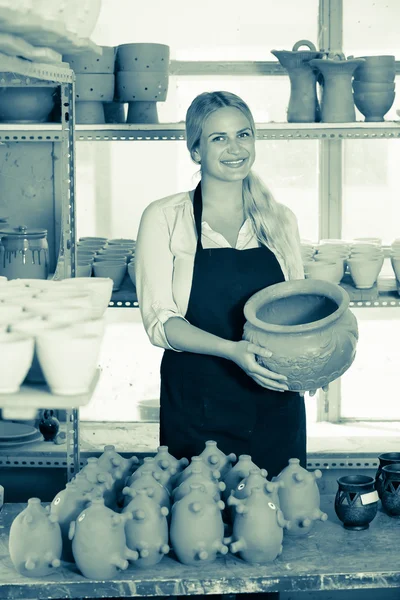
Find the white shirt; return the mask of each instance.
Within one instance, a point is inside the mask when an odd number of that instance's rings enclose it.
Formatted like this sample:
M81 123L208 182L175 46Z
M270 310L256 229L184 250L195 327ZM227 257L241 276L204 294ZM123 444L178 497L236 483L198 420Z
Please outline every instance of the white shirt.
M136 243L135 258L136 290L143 323L148 336L153 345L167 349L176 350L169 345L164 330L164 324L171 316L184 318L188 307L197 242L197 238L192 201L189 192L183 192L152 202L145 210L142 215ZM213 230L206 221L202 221L202 248L227 248L231 247L223 235ZM235 248L240 251L261 246L254 233L250 219L246 219L240 230ZM285 279L289 278L282 257L269 245L270 250L274 253L282 269ZM294 218L292 221L293 235L299 241L296 217L291 212Z

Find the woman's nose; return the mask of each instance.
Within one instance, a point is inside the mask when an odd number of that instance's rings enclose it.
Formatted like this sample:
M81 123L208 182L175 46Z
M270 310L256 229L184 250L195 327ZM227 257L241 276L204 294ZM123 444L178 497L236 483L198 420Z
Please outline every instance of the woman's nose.
M234 140L230 140L228 147L228 151L232 154L234 154L236 155L240 153L240 146L237 140L236 139Z

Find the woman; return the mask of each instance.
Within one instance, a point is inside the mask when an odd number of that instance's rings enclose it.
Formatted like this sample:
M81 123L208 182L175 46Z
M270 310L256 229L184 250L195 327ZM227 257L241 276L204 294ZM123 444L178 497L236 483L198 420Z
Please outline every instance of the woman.
M177 458L198 455L204 448L205 440L214 439L225 453L250 454L258 467L267 469L270 477L277 475L291 457L298 457L306 467L306 422L303 396L288 390L285 376L272 372L258 364L256 356L272 356L268 350L242 340L244 322L243 307L247 300L259 290L285 280L304 277L297 221L290 209L276 202L266 188L251 170L255 157L255 123L249 108L241 98L229 92L200 93L188 108L186 119L187 146L193 161L200 165L201 180L194 191L176 194L151 203L142 215L136 246L136 274L138 299L145 328L152 344L165 348L161 366L160 439Z

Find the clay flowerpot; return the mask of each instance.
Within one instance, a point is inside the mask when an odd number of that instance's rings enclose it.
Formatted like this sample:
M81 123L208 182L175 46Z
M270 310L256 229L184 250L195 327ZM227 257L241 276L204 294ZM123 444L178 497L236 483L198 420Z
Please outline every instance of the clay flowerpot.
M75 395L87 393L96 372L102 337L97 335L81 335L73 330L61 330L39 333L36 339L38 359L48 385L54 394L65 395ZM67 362L65 356L70 356Z
M100 55L96 53L88 51L69 55L63 55L63 62L69 63L70 67L76 74L87 73L113 74L114 70L116 47L102 46L102 54Z
M330 282L314 280L295 280L279 283L268 287L253 295L246 303L244 309L245 323L243 337L247 340L266 348L272 352L271 358L258 357L258 362L272 371L287 375L289 390L302 391L317 389L340 377L351 365L354 359L358 337L358 330L356 318L349 309L349 297L343 288Z
M93 262L93 272L95 277L110 277L114 283L113 287L113 291L119 290L121 284L124 278L127 271L127 265L126 261L108 260L102 262Z
M378 258L360 257L351 257L347 262L355 287L359 289L370 289L375 283L381 270L384 260L383 256Z
M106 242L108 238L104 237L92 236L85 236L79 238L79 242L87 242L102 243L102 244Z
M114 74L83 73L76 75L76 85L75 89L76 99L77 102L88 101L92 102L97 101L103 102L108 101L112 101L114 96Z
M102 102L98 101L91 102L76 102L75 107L75 120L77 124L101 124L105 123L104 108Z
M160 72L169 70L170 50L169 46L163 44L153 43L129 43L117 46L116 65L116 70L121 71Z
M384 91L382 92L362 92L354 93L354 102L359 111L365 116L365 122L379 122L384 121L384 116L390 109L393 104L395 97L395 91Z
M320 122L320 111L317 97L316 86L316 73L310 66L310 60L323 56L320 52L316 51L315 45L306 40L301 40L294 45L292 51L284 51L272 50L271 53L276 56L281 64L288 71L291 87L289 103L287 113L287 118L288 122ZM308 50L298 50L303 46L308 47Z
M381 496L382 478L382 468L387 465L392 464L400 463L400 452L390 452L388 453L384 453L378 456L379 461L379 465L375 477L375 487L378 492L378 495Z
M93 265L95 265L101 263L111 263L109 262L120 264L127 264L129 258L125 255L117 254L113 255L103 254L104 255L99 255L95 257L93 261Z
M389 516L396 517L400 517L400 463L392 463L394 464L389 464L382 467L381 498L382 506L384 510Z
M0 394L10 394L18 392L20 387L26 376L31 365L34 353L34 338L23 334L14 333L4 333L0 334Z
M54 106L54 88L49 86L26 86L16 87L0 87L0 121L12 123L43 123L47 121Z
M335 499L335 511L338 517L343 523L345 529L356 531L367 529L370 523L375 517L377 513L379 495L375 489L375 481L373 477L358 474L341 477L337 480L339 487Z
M352 77L355 69L365 61L361 59L338 60L334 59L315 59L310 61L310 65L318 69L323 75L322 111L322 122L337 122L342 123L355 121L355 113L352 89Z

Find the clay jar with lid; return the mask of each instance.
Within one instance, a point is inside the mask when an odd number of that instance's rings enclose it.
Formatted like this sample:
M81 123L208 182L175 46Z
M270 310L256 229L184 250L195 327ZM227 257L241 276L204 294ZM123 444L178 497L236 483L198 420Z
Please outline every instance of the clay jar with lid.
M1 255L0 268L0 275L5 276L9 279L24 278L43 279L47 279L49 272L49 255L47 239L47 230L31 228L22 225L14 228L0 228L0 237L4 250Z

